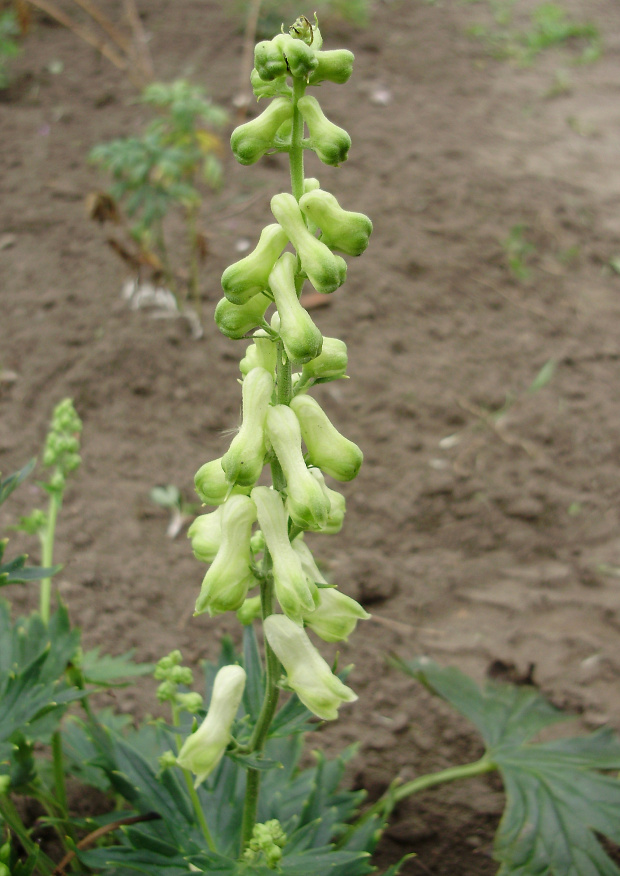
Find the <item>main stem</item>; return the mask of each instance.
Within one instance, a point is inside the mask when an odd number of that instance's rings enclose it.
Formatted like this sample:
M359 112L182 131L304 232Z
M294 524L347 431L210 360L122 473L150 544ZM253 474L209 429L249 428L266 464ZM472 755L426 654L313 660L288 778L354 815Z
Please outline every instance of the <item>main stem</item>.
M265 693L260 713L248 746L249 752L263 751L269 728L277 708L279 693L277 684L280 673L279 661L266 640L265 642L265 662L266 666ZM304 192L303 132L305 123L297 105L298 100L305 95L306 80L293 78L293 121L289 156L292 193L298 202ZM247 769L246 790L242 826L242 847L246 848L251 839L256 821L260 783L260 770ZM277 342L276 403L289 405L292 397L292 383L291 364L287 356L282 341ZM271 573L272 563L270 555L266 550L263 565L264 578L261 584L261 603L263 620L273 613L274 589ZM279 462L275 459L271 465L274 490L282 491L287 485Z

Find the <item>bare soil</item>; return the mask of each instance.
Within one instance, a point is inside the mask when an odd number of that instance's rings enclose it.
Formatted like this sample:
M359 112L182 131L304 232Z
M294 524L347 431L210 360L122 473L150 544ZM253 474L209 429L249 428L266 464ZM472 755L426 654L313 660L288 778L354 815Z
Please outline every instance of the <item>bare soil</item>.
M362 742L350 779L376 797L396 774L405 779L480 755L480 742L467 724L385 663L390 650L406 658L424 653L484 679L489 673L512 679L529 673L551 701L578 713L583 727L620 726L619 340L620 278L609 262L620 254L620 127L619 96L620 8L614 0L589 0L586 12L604 36L602 57L593 64L577 65L578 47L551 49L526 67L490 58L483 43L466 35L471 23L493 24L487 4L380 2L367 30L324 20L326 47L349 47L356 55L355 75L347 87L327 86L320 92L324 110L354 139L349 161L337 171L308 158L306 168L348 208L369 213L376 227L367 254L350 262L348 281L315 316L322 331L349 344L350 380L321 386L315 394L340 430L363 447L366 460L357 481L345 486L349 513L341 535L311 539L317 555L339 586L367 606L374 616L340 650L360 699L310 741L335 753L354 739ZM10 88L0 94L0 326L3 381L0 387L0 469L10 473L39 451L54 403L71 395L84 422L83 465L68 494L58 529L59 588L87 644L118 653L135 646L138 659L152 661L177 646L191 664L216 655L222 635L240 636L234 617L192 619L192 609L203 573L184 537L166 538L166 515L148 500L153 485L175 483L190 499L194 473L203 462L223 454L239 416L238 361L245 344L224 339L208 316L203 340L193 341L184 320L152 319L146 311L131 311L120 295L124 274L100 229L85 218L84 197L106 183L85 160L95 143L140 131L146 117L129 82L66 31L41 18L26 41ZM403 873L454 876L493 874L492 836L502 809L501 785L493 778L428 792L400 807L382 846L381 865L415 850ZM237 89L242 37L235 19L213 0L154 0L141 6L159 79L186 76L206 85L215 101L229 108ZM206 201L202 218L211 246L203 285L207 316L220 298L219 275L238 256L236 242L256 235L269 220L269 197L288 186L286 162L280 156L246 169L225 158L225 187ZM504 242L518 224L533 249L526 258L527 280L512 276ZM153 688L147 680L116 694L117 708L136 714L154 711ZM33 481L3 510L2 527L43 499ZM528 391L541 368L552 360L556 371L539 391ZM33 605L33 591L12 589L16 611ZM584 3L566 0L565 7L583 19ZM535 4L522 0L519 21Z

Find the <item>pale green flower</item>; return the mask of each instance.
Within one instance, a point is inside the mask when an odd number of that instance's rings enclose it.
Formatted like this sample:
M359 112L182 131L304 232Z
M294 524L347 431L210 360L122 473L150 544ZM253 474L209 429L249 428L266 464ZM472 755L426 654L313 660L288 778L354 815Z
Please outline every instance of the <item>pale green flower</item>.
M297 694L302 703L312 712L323 720L333 720L337 718L337 712L341 703L357 701L357 695L334 675L326 662L312 644L305 631L294 622L284 615L271 615L264 620L264 630L269 644L284 667L289 685Z
M237 665L228 665L220 669L215 678L211 700L206 718L198 729L187 738L180 751L177 760L179 765L195 774L195 787L199 786L218 765L231 739L231 728L242 698L246 677L244 669Z

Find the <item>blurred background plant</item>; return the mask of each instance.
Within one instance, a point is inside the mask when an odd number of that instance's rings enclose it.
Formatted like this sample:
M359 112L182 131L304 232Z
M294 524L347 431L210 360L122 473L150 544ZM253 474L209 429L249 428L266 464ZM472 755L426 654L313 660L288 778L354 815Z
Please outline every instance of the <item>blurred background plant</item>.
M19 54L20 48L18 41L20 30L16 14L13 9L8 9L0 12L0 89L4 89L8 86L10 79L9 65L11 60Z
M198 323L200 319L200 267L207 254L207 238L198 224L205 184L209 189L217 189L222 180L221 141L215 131L227 120L225 111L211 102L201 87L181 79L168 84L158 82L147 85L138 101L153 108L159 115L145 127L143 135L118 139L95 146L89 158L112 176L112 184L107 192L93 192L88 199L89 216L103 224L109 222L121 228L125 239L110 237L107 241L135 272L139 285L146 269L154 283L164 282L175 298L178 310L183 310L188 297L192 300ZM170 256L168 217L173 211L181 216L186 242L184 263L175 264Z

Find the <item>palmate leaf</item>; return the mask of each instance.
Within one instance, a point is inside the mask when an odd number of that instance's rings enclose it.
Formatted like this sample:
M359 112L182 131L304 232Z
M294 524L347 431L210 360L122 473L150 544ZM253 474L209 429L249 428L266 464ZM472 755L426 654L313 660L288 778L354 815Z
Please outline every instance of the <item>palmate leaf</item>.
M116 680L151 674L155 668L153 664L143 663L138 663L133 660L135 648L121 655L113 656L105 654L101 655L99 646L83 654L81 664L82 673L86 682L97 684L104 684L108 686L121 686L125 683Z
M541 729L568 717L552 706L535 689L489 682L482 690L469 678L454 668L443 669L426 657L409 662L395 661L397 665L468 717L481 733L486 745L486 756L498 769L503 779L506 795L506 807L495 838L495 857L501 864L498 876L620 876L620 870L599 844L596 834L603 835L620 845L620 781L599 771L620 770L620 741L609 731L604 729L585 737L572 737L544 743L534 743L530 741Z

